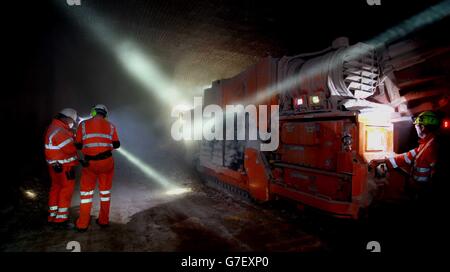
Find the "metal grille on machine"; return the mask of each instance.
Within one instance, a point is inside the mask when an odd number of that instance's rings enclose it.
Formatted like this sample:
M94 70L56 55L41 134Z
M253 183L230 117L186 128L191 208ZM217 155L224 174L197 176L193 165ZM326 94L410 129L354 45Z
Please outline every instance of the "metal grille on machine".
M379 74L379 70L375 52L372 50L365 50L361 53L355 55L358 57L348 55L344 56L343 74L344 80L346 86L348 91L352 93L355 98L363 99L368 97L372 95L375 91L377 85Z

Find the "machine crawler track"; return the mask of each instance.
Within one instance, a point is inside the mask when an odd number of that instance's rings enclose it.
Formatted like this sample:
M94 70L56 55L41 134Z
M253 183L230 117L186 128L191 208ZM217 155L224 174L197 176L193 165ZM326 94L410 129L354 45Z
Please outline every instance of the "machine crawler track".
M220 181L218 178L204 174L201 174L202 181L209 187L229 195L240 200L243 200L250 203L253 203L253 200L249 193L246 191L233 185Z

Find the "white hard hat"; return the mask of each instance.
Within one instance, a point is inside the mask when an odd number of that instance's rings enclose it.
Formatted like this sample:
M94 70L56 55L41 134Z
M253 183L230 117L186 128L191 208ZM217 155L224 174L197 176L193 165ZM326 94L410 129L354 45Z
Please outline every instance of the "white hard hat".
M59 113L67 117L72 119L75 123L77 119L77 114L76 110L75 110L71 108L66 108L62 110Z
M97 110L103 111L105 115L108 114L108 110L106 106L102 104L98 104L94 106L94 109Z

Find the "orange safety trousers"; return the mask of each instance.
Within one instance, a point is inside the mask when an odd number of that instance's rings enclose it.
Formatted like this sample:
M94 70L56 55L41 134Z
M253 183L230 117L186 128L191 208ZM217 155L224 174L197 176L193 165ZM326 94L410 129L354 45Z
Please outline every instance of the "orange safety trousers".
M62 173L56 173L53 168L49 165L49 170L51 181L51 185L48 204L49 206L49 211L48 222L60 223L68 220L69 214L69 210L74 189L75 183L75 179L69 179L68 175L67 173L73 169L73 166L62 165Z
M80 185L80 215L76 223L77 228L82 229L88 228L90 221L90 216L94 192L98 180L99 185L100 207L100 211L98 219L100 224L108 224L109 222L110 203L111 195L112 182L114 171L114 161L112 156L103 160L93 160L89 161L89 166L82 169L82 173Z

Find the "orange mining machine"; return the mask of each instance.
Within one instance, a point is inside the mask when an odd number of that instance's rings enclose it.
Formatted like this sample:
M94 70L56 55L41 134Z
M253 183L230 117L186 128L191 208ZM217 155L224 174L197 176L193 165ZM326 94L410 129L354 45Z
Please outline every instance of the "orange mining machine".
M384 176L377 176L375 171L369 171L368 162L373 159L382 158L408 150L407 139L412 137L411 130L402 128L411 127L411 117L421 110L448 106L448 73L449 47L434 47L409 41L379 48L362 43L350 45L347 38L339 38L328 48L319 52L279 58L267 57L234 77L215 81L210 88L204 91L203 105L216 104L225 109L226 105L255 103L259 105L279 105L279 147L273 151L260 151L259 145L250 140L202 140L198 152L197 169L202 173L206 181L244 194L259 202L265 202L273 199L284 198L324 211L338 217L357 219L375 198L386 197L394 198L402 196L405 176L397 172ZM423 87L427 80L439 85L432 88L433 94L417 91L417 87ZM423 74L425 65L429 65L436 74ZM402 90L413 90L402 94ZM441 63L442 57L448 61Z

